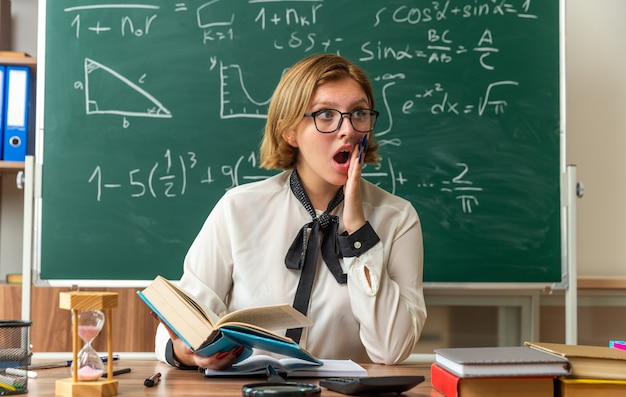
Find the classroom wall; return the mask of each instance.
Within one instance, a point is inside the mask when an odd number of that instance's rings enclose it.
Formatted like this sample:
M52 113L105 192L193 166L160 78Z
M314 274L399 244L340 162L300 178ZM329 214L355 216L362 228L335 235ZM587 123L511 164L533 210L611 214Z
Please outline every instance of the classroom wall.
M23 190L18 189L16 182L17 172L10 171L0 173L0 280L5 280L6 273L19 273L22 269L23 222ZM11 50L26 52L33 56L37 56L37 12L38 0L11 0L11 7Z
M583 198L577 200L577 252L579 276L626 276L626 212L624 200L626 192L626 123L626 53L623 49L626 41L626 0L566 0L566 52L567 81L566 88L567 117L566 122L567 149L566 162L577 166L578 180L584 183L585 191ZM12 0L13 50L37 54L37 10L38 0ZM2 216L2 232L0 236L0 278L9 272L19 272L21 268L21 216ZM14 189L12 183L3 181L4 196L9 193L10 198L1 203L2 213L21 211L14 203L20 192ZM7 175L2 179L14 177Z
M566 0L567 26L566 40L567 60L567 163L577 165L578 180L584 183L585 191L583 198L577 201L577 251L579 276L626 276L626 154L626 53L624 49L626 38L626 2L622 0Z

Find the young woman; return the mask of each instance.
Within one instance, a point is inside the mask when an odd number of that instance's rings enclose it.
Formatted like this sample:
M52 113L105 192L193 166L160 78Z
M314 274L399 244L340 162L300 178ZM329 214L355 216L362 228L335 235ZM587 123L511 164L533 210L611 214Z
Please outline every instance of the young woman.
M308 57L295 64L282 77L272 97L260 153L262 167L284 171L263 181L242 185L228 191L212 210L186 256L180 285L217 313L224 313L246 307L284 303L294 304L312 320L313 325L300 332L291 330L286 333L317 358L395 364L408 357L420 335L426 318L422 284L423 251L421 226L417 212L409 202L387 192L362 178L361 170L364 163L378 163L377 145L373 132L377 117L371 84L362 69L340 56L324 54ZM175 366L220 369L230 366L241 352L241 347L206 358L195 354L179 339L160 323L156 338L157 357ZM312 278L310 296L304 280Z

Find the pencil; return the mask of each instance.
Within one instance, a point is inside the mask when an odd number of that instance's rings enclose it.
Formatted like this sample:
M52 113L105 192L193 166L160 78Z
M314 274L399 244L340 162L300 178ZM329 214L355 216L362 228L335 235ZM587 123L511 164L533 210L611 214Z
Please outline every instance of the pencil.
M3 383L0 382L0 387L14 392L18 390L16 387Z

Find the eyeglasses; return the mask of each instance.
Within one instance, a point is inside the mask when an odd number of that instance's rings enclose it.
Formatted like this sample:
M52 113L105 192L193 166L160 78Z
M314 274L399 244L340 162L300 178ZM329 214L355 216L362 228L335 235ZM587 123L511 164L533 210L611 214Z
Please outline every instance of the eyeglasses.
M318 111L306 113L303 115L306 117L312 117L317 130L322 133L332 133L340 129L341 126L344 119L343 115L348 115L351 124L356 131L364 133L371 132L374 128L379 112L371 109L356 109L350 112L344 112L334 109L323 109Z

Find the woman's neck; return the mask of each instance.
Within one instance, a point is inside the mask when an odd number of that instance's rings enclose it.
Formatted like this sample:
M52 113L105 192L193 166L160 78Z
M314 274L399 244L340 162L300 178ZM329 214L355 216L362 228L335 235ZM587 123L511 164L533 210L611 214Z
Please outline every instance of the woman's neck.
M307 178L300 173L298 173L303 188L309 198L314 209L322 211L326 210L331 200L334 199L340 187L331 184L321 179L316 182L310 180L313 178Z

